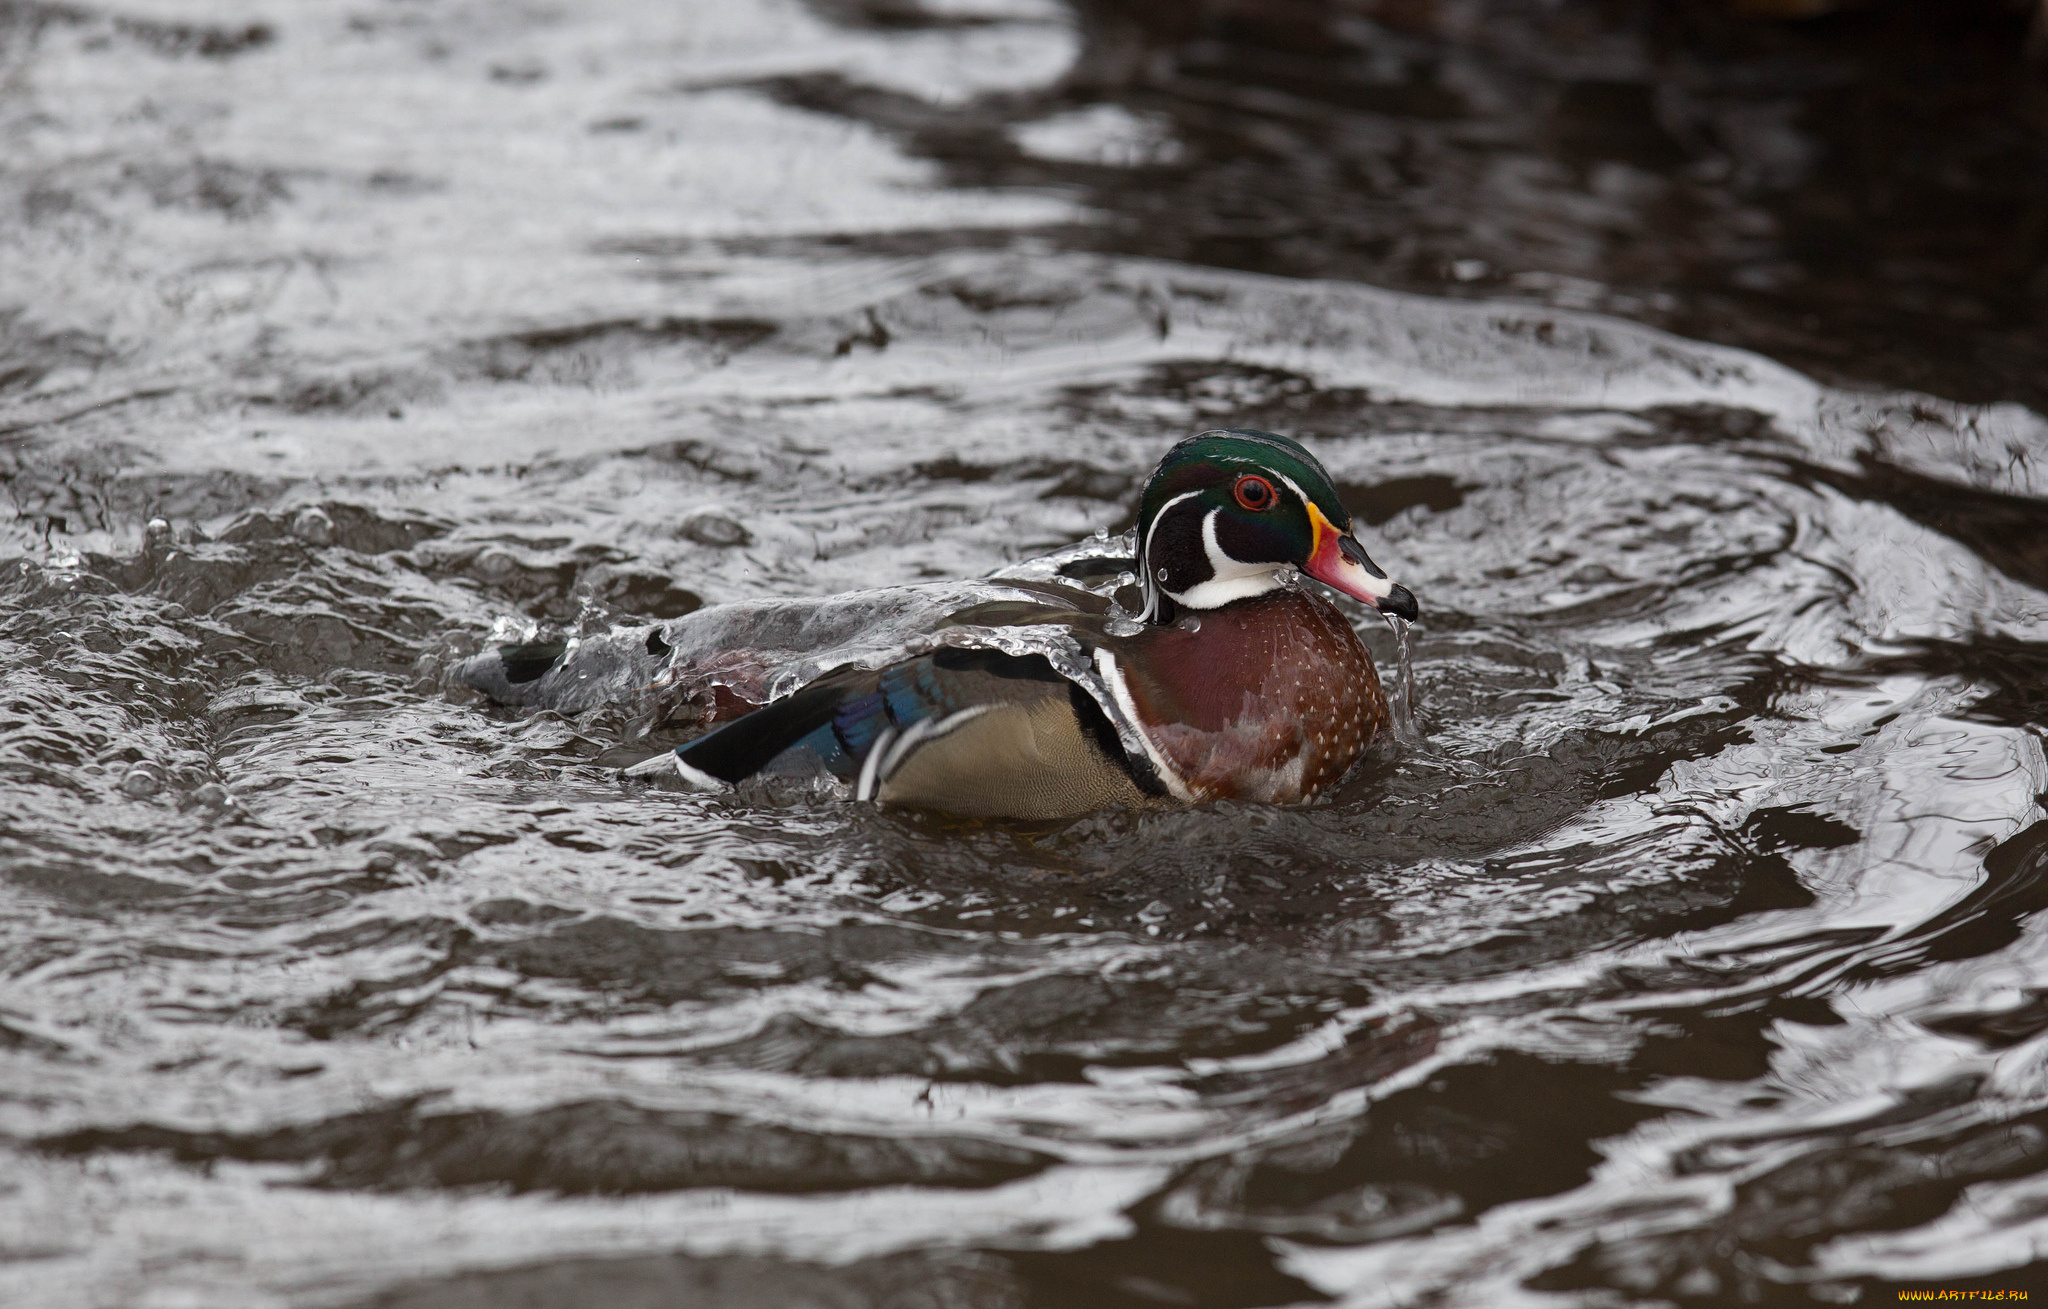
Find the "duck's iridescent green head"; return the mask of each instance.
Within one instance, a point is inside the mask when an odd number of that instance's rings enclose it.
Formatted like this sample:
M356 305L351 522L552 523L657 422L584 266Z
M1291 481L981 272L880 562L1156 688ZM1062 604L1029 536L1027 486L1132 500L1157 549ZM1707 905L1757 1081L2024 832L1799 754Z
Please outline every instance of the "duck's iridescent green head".
M1412 593L1391 581L1368 557L1325 469L1304 447L1285 437L1259 430L1212 430L1182 441L1170 449L1146 485L1139 505L1138 552L1146 598L1145 618L1161 618L1165 600L1185 609L1208 610L1276 588L1296 569L1385 613L1413 620L1419 611Z

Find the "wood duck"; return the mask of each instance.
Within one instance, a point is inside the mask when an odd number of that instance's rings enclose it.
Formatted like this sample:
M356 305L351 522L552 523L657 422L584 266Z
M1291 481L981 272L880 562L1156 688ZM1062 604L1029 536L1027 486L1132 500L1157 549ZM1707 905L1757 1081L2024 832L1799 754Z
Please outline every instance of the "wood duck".
M673 775L695 789L722 790L757 776L823 771L848 784L857 799L984 817L1052 820L1111 805L1152 806L1235 797L1284 804L1308 799L1346 772L1391 720L1373 661L1348 620L1331 603L1295 582L1297 572L1404 620L1418 616L1416 600L1369 559L1324 467L1297 442L1265 431L1227 430L1202 433L1174 445L1149 479L1140 498L1134 559L1143 606L1131 614L1097 591L1050 582L1015 584L1027 597L971 604L941 621L929 651L878 669L842 668L628 771L629 775ZM1021 635L1055 628L1063 658L1037 650Z

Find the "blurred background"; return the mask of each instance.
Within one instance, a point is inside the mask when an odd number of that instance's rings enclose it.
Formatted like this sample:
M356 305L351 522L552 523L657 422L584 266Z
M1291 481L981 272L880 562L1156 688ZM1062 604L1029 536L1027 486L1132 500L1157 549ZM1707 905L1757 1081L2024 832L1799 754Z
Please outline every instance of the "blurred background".
M2028 0L1673 0L1275 0L1271 3L1011 0L833 0L645 22L649 50L604 48L624 33L546 32L543 9L389 1L330 14L227 5L222 23L167 5L116 14L60 5L10 4L2 38L20 62L52 35L149 50L159 59L219 68L317 25L336 60L375 49L447 72L467 58L493 83L466 97L477 115L536 101L583 120L587 154L654 153L678 94L739 87L806 114L853 124L954 187L1058 197L1033 224L1018 210L951 230L869 214L840 227L894 231L864 244L925 252L1034 231L1063 248L1111 250L1287 276L1337 277L1410 290L1601 309L1702 339L1757 349L1829 380L1911 386L1970 401L2038 401L2048 113L2040 10ZM253 217L294 191L289 160L245 164L223 157L179 179L164 160L130 180L161 200ZM62 190L29 183L62 131L16 97L16 176L35 227L59 222ZM700 177L781 167L773 155L661 159L661 169ZM329 104L337 129L401 128L368 105ZM790 213L727 214L727 236L791 229ZM667 95L632 77L659 78L651 45L680 39ZM164 144L206 152L208 129L163 122ZM236 115L293 115L311 107L284 96ZM401 126L424 147L444 127L429 116ZM365 74L365 95L391 95L392 67ZM292 125L236 123L222 131L290 133ZM821 204L832 176L810 178Z
M1077 61L1051 88L992 106L989 120L919 116L914 106L827 76L784 83L786 102L851 115L894 134L961 183L1071 187L1107 220L1086 245L1289 276L1339 277L1413 290L1604 309L1698 338L1753 348L1830 379L1920 387L1959 399L2040 401L2044 154L2047 125L2035 7L2024 0L1846 3L1817 0L1692 0L1646 4L1529 0L1202 3L1080 3ZM947 21L883 3L820 6L834 21L883 27Z

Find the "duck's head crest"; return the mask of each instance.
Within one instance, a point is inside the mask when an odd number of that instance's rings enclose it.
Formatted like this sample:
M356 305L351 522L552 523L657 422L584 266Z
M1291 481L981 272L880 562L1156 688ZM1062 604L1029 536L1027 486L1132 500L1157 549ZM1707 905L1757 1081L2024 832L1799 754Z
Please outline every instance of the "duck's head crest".
M1142 491L1138 517L1138 552L1148 621L1163 618L1166 603L1193 610L1211 609L1280 587L1289 571L1298 570L1389 615L1413 620L1419 611L1412 593L1395 583L1367 556L1327 471L1304 447L1289 438L1261 431L1230 429L1205 432L1179 442L1168 451Z

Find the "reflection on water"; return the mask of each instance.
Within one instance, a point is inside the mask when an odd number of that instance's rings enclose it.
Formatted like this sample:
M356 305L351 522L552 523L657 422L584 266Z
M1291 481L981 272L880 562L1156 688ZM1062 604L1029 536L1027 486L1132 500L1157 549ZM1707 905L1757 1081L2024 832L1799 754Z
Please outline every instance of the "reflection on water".
M641 6L623 1L561 13L315 3L194 23L59 8L2 10L13 225L0 240L0 436L11 498L0 699L0 1301L35 1305L964 1304L1840 1303L1907 1285L2020 1285L2048 1232L2048 981L2041 508L2048 426L2025 408L1826 387L1763 357L1538 303L1427 297L1082 250L1100 217L1085 190L965 188L923 163L956 109L1018 103L1108 48L1050 4ZM714 605L987 575L1128 523L1134 487L1172 438L1217 424L1281 429L1311 442L1428 618L1410 633L1416 730L1316 806L1100 814L1057 827L983 825L814 799L777 806L620 787L616 766L645 752L646 704L483 704L447 674L486 643L700 629ZM1170 110L1080 108L1017 148L1128 170L1193 158ZM868 109L825 114L789 89L826 86ZM1396 637L1357 613L1385 668Z

